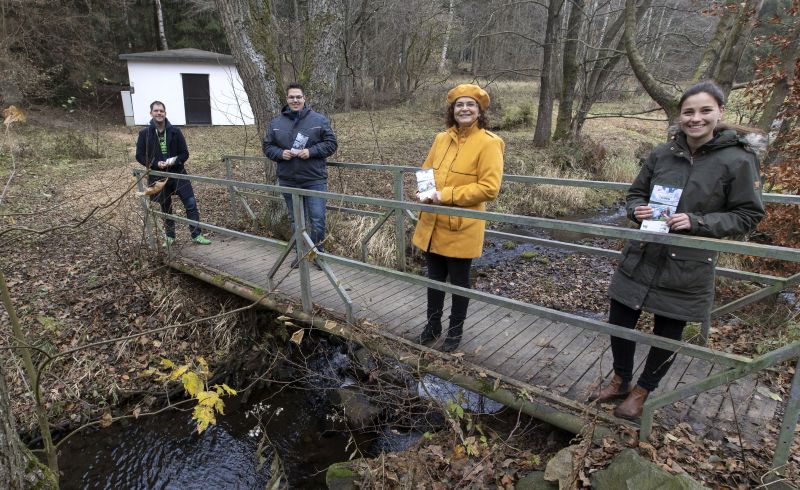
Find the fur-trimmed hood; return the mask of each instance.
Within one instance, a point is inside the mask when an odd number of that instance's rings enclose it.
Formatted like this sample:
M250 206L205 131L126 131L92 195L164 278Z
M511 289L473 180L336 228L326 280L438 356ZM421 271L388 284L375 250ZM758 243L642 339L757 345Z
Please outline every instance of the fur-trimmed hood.
M761 159L767 151L768 139L765 135L755 132L746 132L738 131L734 128L729 127L722 122L719 129L715 134L715 138L721 131L735 131L740 144L748 150L753 153ZM671 124L668 129L668 140L674 140L677 135L683 132L678 124Z

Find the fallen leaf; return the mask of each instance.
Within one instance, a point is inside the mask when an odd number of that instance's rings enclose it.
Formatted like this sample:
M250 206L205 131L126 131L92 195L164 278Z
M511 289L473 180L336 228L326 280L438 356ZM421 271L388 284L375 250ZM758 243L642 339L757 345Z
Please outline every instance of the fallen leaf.
M113 418L110 412L106 411L101 418L99 424L101 428L106 428L112 425L113 421Z
M770 390L765 386L761 385L756 388L757 392L775 401L783 402L783 398L779 395Z
M300 345L304 335L304 331L305 330L301 329L293 333L290 340L298 345Z

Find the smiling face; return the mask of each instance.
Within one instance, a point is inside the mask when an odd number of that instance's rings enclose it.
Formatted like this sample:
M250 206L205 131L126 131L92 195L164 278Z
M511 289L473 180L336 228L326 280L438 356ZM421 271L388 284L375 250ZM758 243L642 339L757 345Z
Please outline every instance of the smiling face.
M298 111L302 109L305 103L304 99L304 95L302 90L298 88L290 88L287 93L287 103L289 107L292 111Z
M692 149L698 148L713 138L714 130L718 124L721 117L724 112L724 108L719 105L717 101L711 94L704 92L700 92L685 99L681 107L680 122L680 127L687 137L687 141Z
M166 117L165 107L159 104L154 104L150 112L151 117L155 122L159 126L163 125Z
M454 102L453 109L454 118L459 127L469 127L478 119L480 112L480 108L477 102L473 99L469 97L460 97Z

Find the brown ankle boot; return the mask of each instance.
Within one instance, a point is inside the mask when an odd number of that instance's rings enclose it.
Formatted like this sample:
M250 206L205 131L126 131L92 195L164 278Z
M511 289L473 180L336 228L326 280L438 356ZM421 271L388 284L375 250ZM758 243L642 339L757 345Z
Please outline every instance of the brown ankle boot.
M639 418L642 412L642 408L649 394L649 391L637 385L633 389L628 396L613 412L614 416L621 418L632 420Z
M603 387L599 387L592 392L588 398L587 402L597 401L599 403L603 403L611 400L625 398L629 392L629 383L624 381L621 377L615 374L609 384Z

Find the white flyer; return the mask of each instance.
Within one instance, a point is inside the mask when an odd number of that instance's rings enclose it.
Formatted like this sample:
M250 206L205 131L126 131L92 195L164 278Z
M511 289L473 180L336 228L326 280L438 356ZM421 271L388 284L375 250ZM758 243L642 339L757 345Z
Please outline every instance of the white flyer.
M436 188L434 170L429 168L430 169L419 170L415 172L416 176L418 191L417 196L420 201L424 201L433 198L436 192Z
M669 227L666 220L675 213L682 194L682 189L680 188L659 185L655 185L652 190L648 206L653 210L653 216L649 219L643 220L640 229L644 231L653 231L663 233L669 233Z
M289 152L293 155L298 155L306 146L307 140L308 142L309 137L300 133L298 133Z

